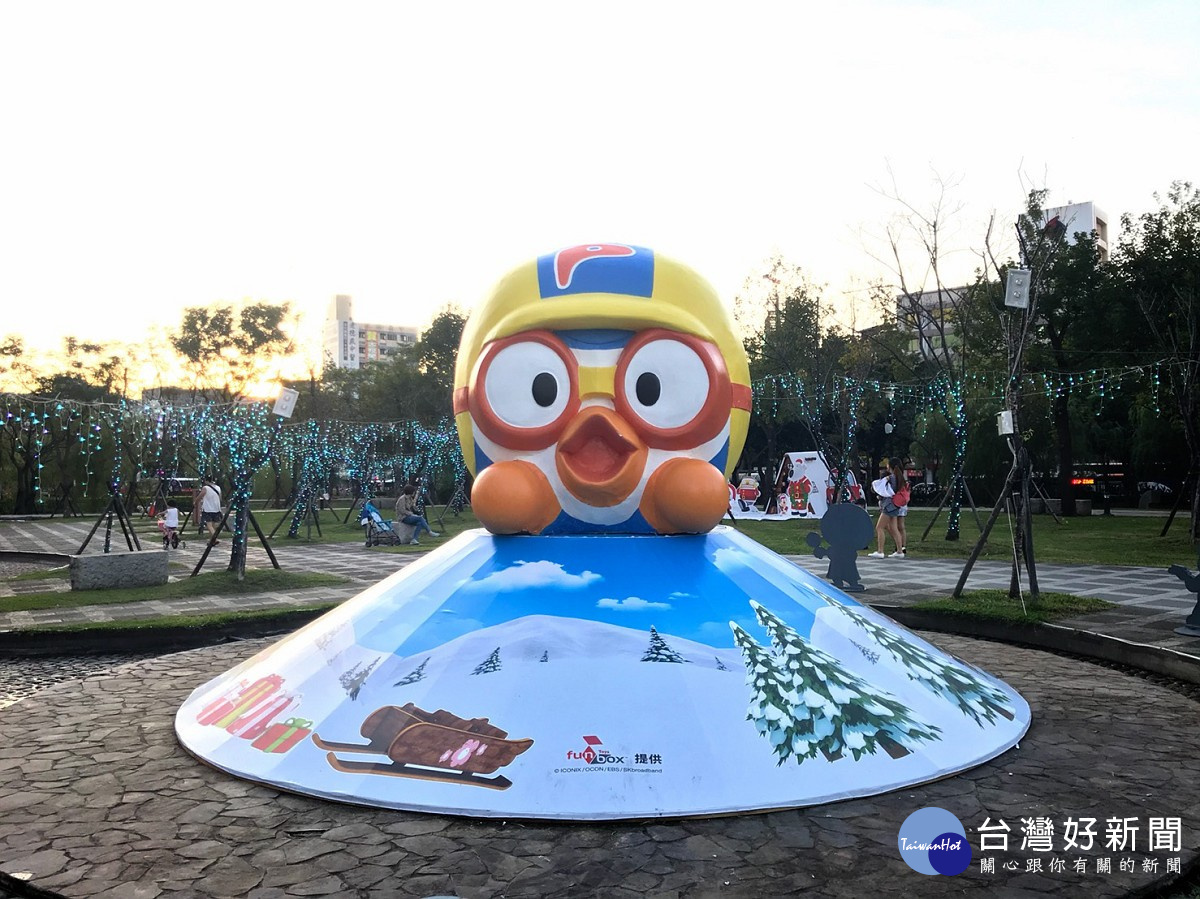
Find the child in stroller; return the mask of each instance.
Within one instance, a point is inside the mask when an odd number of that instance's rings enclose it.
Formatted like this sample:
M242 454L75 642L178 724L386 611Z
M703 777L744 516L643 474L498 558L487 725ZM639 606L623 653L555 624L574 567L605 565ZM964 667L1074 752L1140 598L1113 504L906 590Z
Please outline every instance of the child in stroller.
M365 527L366 537L366 546L389 545L399 545L403 542L394 527L392 522L383 519L378 510L371 502L367 501L364 505L360 516L360 526Z
M180 544L179 531L180 522L178 506L174 500L168 499L166 508L157 520L157 525L162 536L163 549L174 548L179 548Z

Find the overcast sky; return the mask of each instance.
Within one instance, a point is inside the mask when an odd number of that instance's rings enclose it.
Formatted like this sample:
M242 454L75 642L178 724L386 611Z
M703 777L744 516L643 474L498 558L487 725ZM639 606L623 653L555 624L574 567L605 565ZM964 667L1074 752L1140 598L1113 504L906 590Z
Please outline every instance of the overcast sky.
M315 330L335 293L352 294L358 320L423 325L448 301L469 308L510 266L561 246L594 241L637 242L691 263L730 301L748 275L776 249L808 272L848 316L849 299L878 272L879 235L899 207L878 192L895 178L901 194L921 209L933 202L935 174L955 185L957 259L966 277L990 211L1011 222L1028 187L1049 187L1051 204L1092 199L1111 216L1148 210L1174 179L1200 180L1200 2L1105 2L757 2L338 3L270 2L140 3L91 1L0 5L0 334L17 333L34 345L57 344L65 333L98 340L142 340L153 323L177 325L183 306L244 299L294 303Z

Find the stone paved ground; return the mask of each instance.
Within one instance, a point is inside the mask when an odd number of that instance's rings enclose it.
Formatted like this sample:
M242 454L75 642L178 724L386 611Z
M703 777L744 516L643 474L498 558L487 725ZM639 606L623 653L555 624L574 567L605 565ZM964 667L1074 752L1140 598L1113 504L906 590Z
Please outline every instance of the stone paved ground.
M192 688L257 650L262 641L208 648L135 663L111 673L56 685L0 712L0 869L71 897L246 896L256 899L297 896L621 897L904 896L1117 896L1150 886L1175 856L1185 870L1200 854L1200 705L1138 678L1030 650L939 635L927 637L1007 680L1031 702L1034 724L1019 748L961 775L879 796L805 809L715 819L572 825L465 819L336 805L241 781L196 762L179 747L173 735L173 713ZM981 874L977 863L957 878L926 877L908 869L896 852L897 829L910 812L930 804L947 809L964 821L978 856L977 826L1002 818L1015 834L1008 852L995 852L996 874ZM1059 834L1052 854L1019 850L1021 817L1096 818L1138 818L1142 829L1134 852L1062 852ZM1180 852L1144 851L1150 817L1183 818ZM1113 874L1095 874L1095 861L1111 857ZM1088 874L1074 873L1075 857L1087 860ZM1066 861L1066 872L1050 872L1055 856ZM1032 859L1042 860L1043 873L1025 872ZM1135 872L1119 870L1124 857L1135 859ZM1142 870L1145 859L1156 862L1157 874Z

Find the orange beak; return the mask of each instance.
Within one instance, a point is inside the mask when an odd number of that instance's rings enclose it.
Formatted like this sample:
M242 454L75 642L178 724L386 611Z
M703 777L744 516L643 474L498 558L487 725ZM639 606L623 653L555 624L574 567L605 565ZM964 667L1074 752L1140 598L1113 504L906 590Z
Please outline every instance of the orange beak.
M556 466L563 484L577 498L591 506L611 507L626 499L638 485L645 467L647 448L623 419L613 411L603 407L589 407L584 409L569 422L558 444L556 455Z

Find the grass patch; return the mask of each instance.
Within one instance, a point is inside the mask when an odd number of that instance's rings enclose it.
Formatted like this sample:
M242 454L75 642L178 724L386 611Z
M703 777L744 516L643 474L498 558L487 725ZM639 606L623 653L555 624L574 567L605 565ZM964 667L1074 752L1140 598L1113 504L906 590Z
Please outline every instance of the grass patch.
M67 624L51 627L22 629L19 633L54 633L84 631L124 630L145 630L161 628L213 628L250 621L269 622L277 618L283 624L291 614L302 611L320 615L337 607L338 603L318 603L320 604L278 607L271 609L189 615L161 616L123 621L85 622Z
M912 608L952 615L1012 622L1049 622L1081 615L1104 611L1115 608L1115 604L1101 599L1062 593L1042 592L1037 602L1026 596L1024 607L1019 599L1010 598L1005 591L997 590L966 591L961 598L943 597L914 604Z
M349 506L343 506L336 509L319 512L320 533L310 518L302 521L295 537L288 537L291 521L286 509L254 509L254 515L271 546L304 545L340 543L363 543L365 539L364 529L358 525L360 506L350 518L350 522L342 522ZM480 526L468 507L457 516L447 510L439 525L438 519L443 513L444 506L431 506L426 508L426 517L433 529L441 534L440 538L434 539L423 533L420 545L395 547L394 551L409 552L422 552L441 544L447 539L465 531ZM156 527L148 520L135 525L140 540L156 545L160 538ZM394 520L394 499L383 497L376 506L385 520ZM194 526L189 525L183 539L201 544L204 538L196 533ZM257 545L257 536L252 534L250 539L251 545ZM272 531L277 531L273 537L269 537Z
M1033 531L1035 560L1047 563L1166 567L1174 563L1196 568L1197 550L1188 536L1190 520L1186 515L1177 516L1166 537L1159 537L1165 516L1097 515L1064 518L1061 526L1049 515L1034 515ZM947 513L943 510L923 541L921 537L935 516L933 507L914 507L906 518L908 558L939 558L966 559L978 539L980 528L969 506L963 510L958 541L946 541ZM364 535L355 513L347 524L342 522L349 505L344 499L336 510L320 512L322 535L302 524L296 538L287 538L286 509L257 509L254 514L266 535L279 523L279 531L270 543L275 546L362 542ZM812 554L805 535L820 528L820 521L800 520L780 522L739 520L732 526L776 552L787 554ZM388 551L420 553L441 545L448 539L480 525L468 506L457 517L447 511L440 526L437 520L445 507L432 505L425 513L432 526L443 534L439 539L424 538L419 546L392 547ZM979 558L986 560L1009 561L1012 553L1007 515L1000 515ZM135 526L145 546L162 545L152 519L134 516ZM380 509L386 519L393 518L392 500L380 497ZM190 541L200 541L192 525L183 536ZM985 522L991 508L979 507L979 521ZM19 526L0 522L0 529ZM43 522L42 527L53 527L53 523ZM68 541L67 551L75 551Z
M0 598L0 612L144 602L151 600L168 600L211 595L240 596L280 590L295 590L340 585L350 582L346 578L325 573L278 571L274 569L246 569L244 580L239 582L234 573L225 570L207 573L156 586L83 591L39 593Z
M68 566L61 566L59 567L42 569L11 576L7 580L19 582L59 579L69 579L70 572Z
M1036 515L1033 523L1034 557L1039 562L1070 564L1100 564L1165 568L1174 563L1195 568L1197 549L1188 536L1190 521L1186 516L1177 517L1165 538L1159 536L1166 519L1162 517L1114 516L1095 515L1063 518L1060 526L1050 515ZM925 539L921 539L934 514L932 509L914 507L906 518L908 560L927 558L968 558L981 531L969 506L960 518L960 538L956 541L946 541L947 513L943 511ZM778 553L812 554L805 538L810 531L819 532L820 521L802 520L778 522L741 520L736 523L736 528ZM1007 517L1003 514L996 522L979 558L986 560L1010 561L1012 553ZM985 523L991 509L979 508L979 516Z

